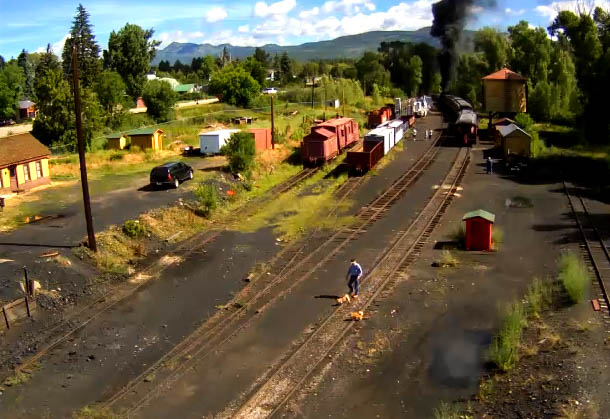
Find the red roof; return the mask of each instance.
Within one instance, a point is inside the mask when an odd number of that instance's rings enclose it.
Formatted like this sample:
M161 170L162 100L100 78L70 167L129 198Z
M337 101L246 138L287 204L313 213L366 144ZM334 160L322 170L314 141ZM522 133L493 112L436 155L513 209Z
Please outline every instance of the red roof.
M484 77L481 79L486 80L526 80L528 79L517 73L512 71L507 68L504 68L500 70Z
M322 127L321 127L317 126L319 127L314 127L310 135L315 133L328 138L335 136L336 135L332 132Z
M352 118L342 117L340 118L334 118L317 125L318 126L333 126L342 125L352 121Z

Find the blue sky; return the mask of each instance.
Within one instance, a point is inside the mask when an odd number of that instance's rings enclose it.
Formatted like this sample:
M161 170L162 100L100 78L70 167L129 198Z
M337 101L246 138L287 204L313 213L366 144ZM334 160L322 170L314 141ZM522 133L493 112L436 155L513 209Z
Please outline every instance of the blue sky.
M260 45L271 43L289 45L375 30L411 30L430 25L432 21L431 6L434 0L405 0L399 1L377 0L281 0L276 2L254 1L248 2L232 0L214 1L175 0L170 2L158 0L105 0L82 3L88 12L97 39L102 49L106 48L110 31L119 29L127 22L155 29L155 38L162 41L162 48L173 41L203 43L231 43L235 45ZM23 47L30 52L42 50L49 42L59 55L79 2L60 0L29 0L26 4L12 0L0 0L0 13L2 21L0 28L0 54L7 59L17 56ZM474 29L484 26L492 26L502 30L522 19L532 24L546 27L559 9L573 8L576 1L524 0L496 0L497 6L491 9L474 8L468 27ZM593 0L593 2L610 9L610 0Z

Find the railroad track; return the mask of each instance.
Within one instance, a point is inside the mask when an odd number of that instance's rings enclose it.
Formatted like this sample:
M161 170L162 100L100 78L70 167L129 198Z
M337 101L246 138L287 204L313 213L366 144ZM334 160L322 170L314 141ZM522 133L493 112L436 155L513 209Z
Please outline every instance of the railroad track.
M413 166L402 175L368 205L360 209L356 215L357 225L334 232L325 232L319 229L310 236L310 240L303 240L303 244L287 249L275 265L280 266L279 272L266 280L261 276L262 281L254 281L253 286L259 285L260 289L250 294L245 307L209 320L150 367L103 403L103 407L112 408L118 405L124 408L120 413L130 416L145 405L164 389L176 382L192 367L216 351L257 318L256 314L260 313L276 300L283 297L339 253L352 241L357 239L389 209L423 173L435 159L439 149L437 145L442 140L439 135ZM340 202L348 197L362 182L364 178L349 178L336 192L338 201L332 211L337 211ZM308 242L318 243L316 248L302 258L304 248ZM145 377L155 374L155 387L145 381ZM177 365L171 371L164 368L165 365Z
M596 277L595 287L598 299L601 309L605 312L607 325L610 325L610 303L608 291L610 287L610 253L598 230L592 220L585 202L580 195L573 197L570 193L565 180L563 186L569 202L570 207L576 223L581 234L582 240L581 249L585 260L590 266Z
M63 319L46 331L47 336L51 336L55 333L59 333L62 327L67 326L67 330L62 332L53 339L49 338L50 342L43 346L42 349L15 368L16 373L30 368L50 351L59 346L102 314L131 296L147 282L139 280L139 278L158 276L169 266L157 261L128 279L128 283L136 282L136 286L127 285L115 290L110 294L105 294L76 312ZM220 229L199 234L189 239L165 256L178 255L186 257L198 251L216 239L224 231ZM260 200L255 200L257 205L267 200L271 200L279 194L289 191L314 175L321 168L306 168L290 178L265 193ZM245 212L250 215L256 206L248 202ZM75 319L85 316L85 320L79 322ZM75 325L69 325L76 321ZM282 257L282 252L278 255Z
M371 271L363 280L364 290L356 304L340 306L330 315L283 360L272 371L236 412L222 412L229 416L239 418L254 418L271 417L278 413L298 390L303 387L310 376L317 371L354 325L354 321L346 322L350 311L359 310L366 311L379 295L383 291L391 287L406 270L411 263L415 260L448 206L464 174L470 159L470 152L463 147L443 183L449 185L449 189L438 188L424 208L405 231L400 232L384 254L375 262Z

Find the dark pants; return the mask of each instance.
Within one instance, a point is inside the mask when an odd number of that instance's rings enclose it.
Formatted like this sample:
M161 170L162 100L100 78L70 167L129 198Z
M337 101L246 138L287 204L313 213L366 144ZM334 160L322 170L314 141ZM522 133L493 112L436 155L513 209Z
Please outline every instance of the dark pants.
M351 294L352 292L354 295L358 295L359 291L359 281L357 276L350 276L348 283L348 286Z
M491 174L493 170L493 164L492 162L488 160L486 163L486 168L487 174Z

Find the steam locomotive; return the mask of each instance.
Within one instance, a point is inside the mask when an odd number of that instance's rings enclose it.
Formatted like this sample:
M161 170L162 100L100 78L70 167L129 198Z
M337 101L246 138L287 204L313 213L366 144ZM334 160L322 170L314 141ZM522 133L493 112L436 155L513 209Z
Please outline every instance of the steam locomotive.
M439 105L441 109L449 119L449 132L457 138L465 145L471 145L476 143L478 132L478 117L471 104L467 101L459 97L447 94L441 94L439 98Z

